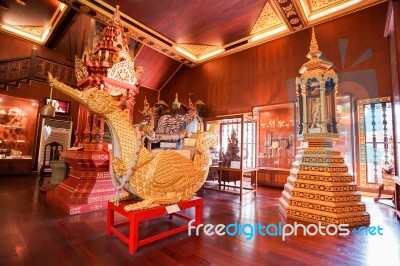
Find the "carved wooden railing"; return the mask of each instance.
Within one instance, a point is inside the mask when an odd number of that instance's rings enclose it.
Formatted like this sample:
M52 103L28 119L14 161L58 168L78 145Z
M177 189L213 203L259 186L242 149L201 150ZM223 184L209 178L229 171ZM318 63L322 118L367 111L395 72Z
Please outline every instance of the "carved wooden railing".
M0 90L8 90L9 86L19 87L20 83L30 84L30 80L36 80L38 81L47 82L47 73L50 72L55 77L64 83L72 86L76 86L76 80L73 66L65 65L61 64L37 55L36 49L32 49L31 56L27 57L14 58L0 61Z

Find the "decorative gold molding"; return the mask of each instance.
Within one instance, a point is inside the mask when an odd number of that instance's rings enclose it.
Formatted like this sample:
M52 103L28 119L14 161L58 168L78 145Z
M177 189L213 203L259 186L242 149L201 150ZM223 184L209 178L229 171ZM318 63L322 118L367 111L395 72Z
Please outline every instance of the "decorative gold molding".
M307 1L308 4L311 5L313 11L327 7L338 6L336 5L340 4L344 2L348 2L350 1L338 0L310 0L312 1Z
M214 51L219 49L222 47L210 45L186 44L179 44L177 45L186 50L192 54L196 56L200 56Z
M36 36L40 38L41 38L44 30L45 29L41 26L37 26L19 25L12 25L12 27L20 30L25 32Z
M278 25L282 24L282 22L269 3L270 2L267 2L259 16L257 20L250 33L250 35L252 35L263 31Z
M377 4L388 0L358 0L360 1L352 0L296 0L304 13L305 19L309 22L315 23L330 20L348 13Z
M299 11L300 8L296 5L299 4L293 0L274 0L275 3L279 10L282 14L287 23L286 23L292 30L293 31L297 31L305 28L306 24L301 15L303 15Z

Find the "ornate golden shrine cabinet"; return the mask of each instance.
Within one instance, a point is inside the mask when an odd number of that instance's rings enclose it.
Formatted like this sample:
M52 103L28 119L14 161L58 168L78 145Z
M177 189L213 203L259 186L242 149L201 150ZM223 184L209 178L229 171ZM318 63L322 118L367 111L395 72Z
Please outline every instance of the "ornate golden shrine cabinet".
M201 120L197 113L197 107L193 105L190 99L187 107L185 104L186 110L186 114L178 113L170 114L172 113L161 114L163 106L153 106L151 108L145 97L144 103L144 107L142 111L140 111L144 117L143 137L145 145L151 150L153 145L151 144L158 144L161 142L169 142L173 144L170 148L176 149L179 142L190 135L188 131L187 132L186 126L196 119L198 123ZM178 100L178 93L177 95L171 109L179 109L182 104Z
M361 195L357 192L353 177L348 171L348 167L339 151L335 149L333 144L339 137L336 125L336 96L338 84L337 75L331 67L332 63L319 58L322 52L319 51L313 28L310 50L307 56L310 60L304 64L300 70L302 76L296 80L298 100L299 102L300 124L299 128L300 140L307 143L297 154L279 202L280 211L288 218L312 223L333 224L349 224L350 226L370 224L370 217L366 210L365 205L361 200Z
M77 126L75 147L79 147L79 150L70 150L63 152L62 157L68 164L70 168L69 177L54 190L48 193L48 198L60 205L67 213L74 214L88 212L107 208L108 199L114 195L115 191L111 178L110 167L111 155L109 151L108 144L103 142L105 118L88 111L84 105L80 105ZM83 92L93 88L104 91L114 99L120 109L125 109L131 124L133 120L134 97L138 92L138 87L142 70L141 67L135 68L134 63L129 54L128 42L120 18L118 5L113 17L103 30L98 41L94 46L92 51L85 51L81 59L75 57L75 68L78 88Z

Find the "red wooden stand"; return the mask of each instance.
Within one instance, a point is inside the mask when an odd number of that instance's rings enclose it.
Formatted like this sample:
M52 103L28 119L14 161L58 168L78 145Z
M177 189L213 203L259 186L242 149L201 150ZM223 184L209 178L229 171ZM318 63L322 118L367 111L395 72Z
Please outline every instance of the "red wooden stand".
M128 244L130 253L132 254L136 252L138 247L164 238L174 234L188 230L188 224L146 238L141 240L138 239L138 229L139 223L145 221L165 216L167 213L166 206L162 206L145 210L133 211L128 212L124 210L124 206L134 203L134 201L127 201L125 202L121 202L119 206L115 206L113 203L109 202L107 212L107 235L111 235L113 234L124 242ZM181 210L183 210L194 207L196 208L195 213L195 222L192 226L197 225L202 223L202 215L203 199L201 198L195 197L191 199L177 204ZM114 223L114 215L115 211L128 219L128 221L117 224ZM188 221L193 220L193 218L177 213L173 213L168 216L171 218L175 216ZM129 224L129 236L127 236L116 229L119 227L125 226Z

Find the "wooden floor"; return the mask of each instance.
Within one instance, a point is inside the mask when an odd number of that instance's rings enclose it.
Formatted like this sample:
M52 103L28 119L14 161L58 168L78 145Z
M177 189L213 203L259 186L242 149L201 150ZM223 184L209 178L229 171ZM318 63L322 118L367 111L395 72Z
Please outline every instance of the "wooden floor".
M14 177L0 177L0 265L215 265L388 265L400 265L400 224L395 217L393 210L383 205L374 203L372 198L362 197L371 216L371 226L379 226L383 228L383 236L374 236L350 235L346 237L334 236L292 236L284 241L278 236L257 236L248 241L245 236L207 236L203 234L199 236L190 236L184 232L139 248L137 254L129 255L127 245L114 236L106 236L106 211L99 211L82 215L68 216L51 202L47 201L46 194L38 190L36 176L16 176ZM274 223L285 222L278 209L278 200L281 194L281 189L259 187L256 199L250 194L245 196L241 205L238 196L214 191L204 191L204 222L215 225L221 223L225 225L236 222L243 224L260 222L264 225ZM141 236L173 226L177 220L160 219L142 224L140 228Z

